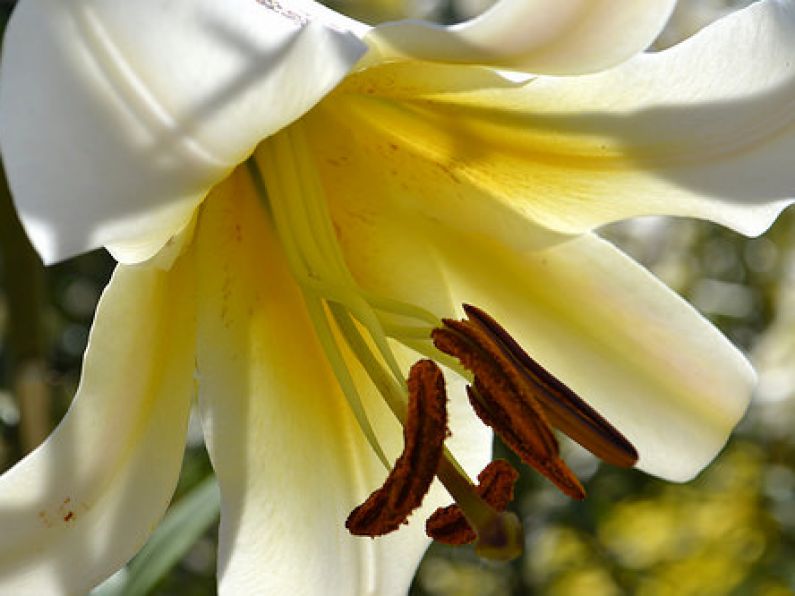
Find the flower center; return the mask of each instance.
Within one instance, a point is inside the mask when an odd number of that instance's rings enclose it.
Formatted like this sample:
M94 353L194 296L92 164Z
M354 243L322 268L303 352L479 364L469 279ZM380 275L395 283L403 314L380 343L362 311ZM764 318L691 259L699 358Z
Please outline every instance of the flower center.
M467 389L474 411L527 463L538 470L569 496L580 499L586 496L581 484L559 456L558 445L550 425L558 427L602 459L616 465L632 466L638 455L627 440L574 393L530 358L497 322L476 307L465 306L466 320L439 319L423 308L369 292L358 284L347 266L334 229L324 191L300 120L263 142L246 165L275 229L292 273L302 291L307 311L325 355L355 418L370 446L389 472L386 482L350 514L345 526L354 534L374 537L396 530L421 503L436 476L455 500L455 504L437 511L426 523L427 535L446 543L461 544L477 540L477 552L486 558L509 559L521 553L522 531L518 518L505 510L512 497L517 472L505 461L494 461L481 472L475 485L443 445L448 433L444 377L435 361L451 366L472 382ZM391 466L367 416L343 352L345 347L353 354L404 429L404 451ZM394 339L430 358L416 362L406 381L388 339Z

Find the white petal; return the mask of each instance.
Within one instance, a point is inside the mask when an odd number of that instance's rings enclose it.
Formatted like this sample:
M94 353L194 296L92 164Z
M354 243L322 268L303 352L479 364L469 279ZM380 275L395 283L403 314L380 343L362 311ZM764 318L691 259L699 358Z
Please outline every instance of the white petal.
M422 522L429 508L450 502L438 486L426 500L426 506L412 516L413 523L382 539L353 538L343 526L348 513L385 480L386 473L357 427L323 355L306 314L300 292L291 277L260 204L253 196L244 173L237 172L206 201L196 234L201 272L198 365L201 409L211 457L220 482L222 497L219 569L220 593L233 595L250 593L404 595L427 543ZM379 398L363 390L370 419L389 455L401 449L400 428ZM454 433L467 446L462 457L469 469L480 469L490 452L489 435L481 429L473 434L453 423ZM461 394L455 407L468 408Z
M527 89L545 108L533 114L533 126L547 137L579 142L578 155L567 155L576 165L557 171L573 187L568 197L561 195L546 223L564 231L576 231L635 215L660 214L691 216L712 220L749 235L762 233L795 196L795 174L791 157L795 152L795 60L795 3L768 0L720 20L689 40L661 54L646 54L610 72L573 81L541 79ZM600 172L586 166L601 162ZM559 164L567 159L557 154Z
M351 127L350 119L332 119L325 103L306 120L332 209L335 225L351 269L369 290L421 305L442 316L452 316L450 291L456 303L468 302L484 308L513 333L530 354L595 407L636 445L641 455L640 469L678 482L692 477L715 456L744 412L754 383L754 373L742 355L688 304L611 245L591 235L567 240L513 214L480 208L489 196L473 195L446 163L412 162L416 167L396 172L405 156L404 145L376 143L362 127Z
M46 263L106 244L115 244L115 253L127 262L139 261L153 254L188 221L193 210L212 185L228 173L262 139L300 116L337 84L363 53L365 47L353 34L332 29L287 11L276 12L252 0L174 0L169 2L112 0L29 0L17 6L5 35L0 93L0 140L9 179L22 220Z
M574 74L597 71L617 64L647 48L659 33L673 10L675 0L637 0L630 2L622 0L501 0L479 17L454 26L446 27L419 21L401 21L377 26L365 39L387 59L407 57L423 60L489 65L543 74Z
M543 250L520 253L471 236L438 234L438 246L451 268L447 282L457 289L460 300L482 306L509 330L532 357L568 385L613 424L639 449L639 469L675 481L689 480L714 458L747 408L756 376L742 354L693 308L653 276L608 243L590 234Z
M430 216L452 221L478 209L486 222L533 220L557 232L578 233L609 222L639 215L666 214L710 219L750 235L762 233L795 195L795 169L791 164L795 149L795 4L774 1L760 3L714 24L683 44L665 52L641 56L620 67L601 74L569 78L540 77L520 86L483 69L417 64L393 65L349 78L343 92L324 102L321 108L340 112L375 159L389 152L385 165L369 167L395 177L422 199L415 207ZM437 197L456 193L458 209L440 204ZM443 191L428 194L421 187L445 187Z
M190 267L183 262L168 273L153 269L119 267L101 300L85 357L82 381L68 414L48 440L0 478L0 593L28 595L85 593L121 567L141 547L167 507L178 479L193 388L193 364L194 331Z
M638 265L604 241L588 234L572 240L489 204L490 197L463 183L452 163L407 158L409 146L376 135L350 118L337 118L325 103L306 120L338 232L351 269L371 291L416 303L440 315L450 316L450 291L455 303L468 302L484 308L501 322L539 362L566 383L625 433L641 452L640 468L671 480L686 480L694 475L715 456L746 408L755 374L740 353L695 310Z
M464 182L453 159L436 162L411 155L412 145L402 137L379 136L372 127L363 126L358 109L345 110L336 97L325 102L305 120L339 236L351 269L370 291L416 303L440 315L450 316L450 287L456 302L468 301L486 309L515 334L531 354L616 424L640 448L642 469L673 480L684 480L696 474L720 449L747 405L754 376L744 357L688 304L608 243L588 235L575 240L555 234L492 204L490 195ZM452 142L444 146L451 158L473 147ZM415 120L384 120L381 125L395 130ZM451 128L459 121L442 121Z

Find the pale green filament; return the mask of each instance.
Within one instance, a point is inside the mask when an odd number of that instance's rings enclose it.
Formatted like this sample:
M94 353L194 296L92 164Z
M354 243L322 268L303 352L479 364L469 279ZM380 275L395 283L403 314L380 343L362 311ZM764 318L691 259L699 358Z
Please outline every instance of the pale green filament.
M404 424L406 418L406 402L404 396L404 388L388 375L384 369L374 356L349 314L343 308L336 304L331 304L330 309L340 330L345 337L351 349L359 360L372 382L377 388L396 417Z
M320 345L359 426L377 456L388 470L390 465L370 423L363 403L345 359L340 341L350 350L397 419L405 426L408 408L406 382L387 338L391 337L470 378L470 374L454 359L438 351L430 341L432 330L443 325L437 317L422 308L368 292L359 286L346 263L333 226L322 184L300 122L292 125L264 142L247 164L255 187L272 220L292 274L302 291L308 315L313 325ZM487 537L481 550L491 548L495 557L514 553L518 534L510 515L496 512L478 495L471 481L446 448L437 473L440 479L459 504L470 523Z
M401 341L403 344L419 353L456 372L458 375L472 383L474 378L473 374L462 365L457 359L442 352L433 346L430 342L419 340L411 336L406 336Z
M302 290L310 319L315 329L321 346L357 421L369 443L387 468L388 463L371 425L331 324L331 320L391 409L401 422L405 421L406 403L405 380L387 337L429 338L431 329L440 324L438 318L424 309L365 291L358 285L347 266L336 236L321 183L300 123L296 123L264 142L247 164L259 196L272 219L292 273ZM408 325L394 325L395 316L414 322ZM356 323L368 334L371 344L364 338Z

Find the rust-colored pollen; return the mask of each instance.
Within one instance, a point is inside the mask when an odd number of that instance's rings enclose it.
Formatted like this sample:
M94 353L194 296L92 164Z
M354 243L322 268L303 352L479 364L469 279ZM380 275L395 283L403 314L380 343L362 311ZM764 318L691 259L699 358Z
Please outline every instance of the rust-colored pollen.
M485 312L471 305L464 305L465 310L470 317L477 318L482 326L490 332L498 343L502 345L519 367L528 382L538 390L535 396L552 426L561 430L605 462L620 467L632 467L637 463L638 454L633 445L614 427L573 391L528 355L506 330Z
M380 536L396 530L421 503L428 491L439 466L443 453L443 443L448 433L447 428L446 396L444 378L438 366L430 360L420 360L412 366L408 379L409 404L404 430L404 449L382 487L373 492L366 501L351 512L346 521L346 526L352 534L362 536Z
M613 427L565 385L528 356L506 331L488 315L479 309L465 304L467 319L459 321L444 319L444 327L433 330L434 345L440 350L455 357L474 374L474 382L468 389L470 400L476 412L524 462L533 467L553 482L562 492L575 499L584 499L585 492L578 480L559 455L558 443L551 429L555 425L597 456L614 465L630 467L637 461L637 453L632 445Z
M479 483L476 489L477 494L487 503L497 511L504 511L513 499L513 493L514 485L518 477L518 473L506 460L498 459L489 463L478 476ZM436 541L450 545L462 545L476 541L477 535L466 519L459 505L454 504L443 508L439 508L426 520L426 534Z
M446 328L433 330L434 343L438 349L456 357L475 375L474 387L469 389L470 399L476 412L525 463L533 467L549 479L565 494L575 499L584 499L585 492L578 480L559 456L558 443L540 407L524 385L520 372L480 328L468 321L445 321Z

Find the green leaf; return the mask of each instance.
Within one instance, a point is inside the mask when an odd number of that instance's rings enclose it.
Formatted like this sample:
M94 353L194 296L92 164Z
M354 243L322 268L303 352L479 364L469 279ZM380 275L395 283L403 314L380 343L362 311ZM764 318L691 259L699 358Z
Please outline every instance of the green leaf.
M92 592L92 596L145 596L150 593L154 587L184 556L212 523L218 519L220 503L219 491L215 478L210 476L198 484L195 488L169 509L162 522L141 550L125 569L113 576Z

